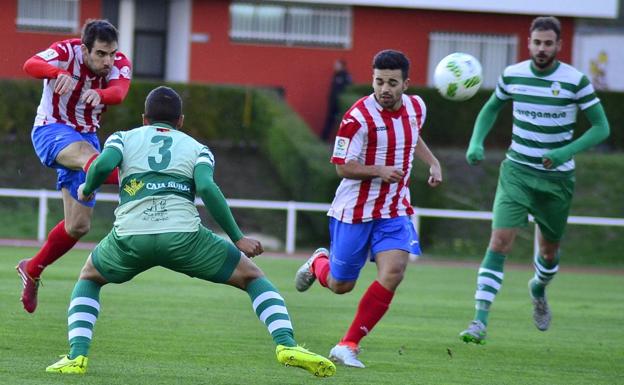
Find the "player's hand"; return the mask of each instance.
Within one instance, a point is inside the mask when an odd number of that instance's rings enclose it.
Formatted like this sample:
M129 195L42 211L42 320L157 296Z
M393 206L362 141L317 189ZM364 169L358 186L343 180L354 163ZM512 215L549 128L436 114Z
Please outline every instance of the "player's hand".
M379 176L384 182L389 183L397 183L402 180L405 174L401 169L390 166L380 166L379 172Z
M439 163L438 163L430 167L430 175L428 179L428 184L432 187L436 187L440 184L442 183L442 171L441 167Z
M71 91L75 88L77 82L70 74L66 73L61 73L56 79L54 93L61 95Z
M467 162L471 165L476 165L481 162L484 158L484 147L481 145L470 144L466 153L466 158Z
M82 183L78 188L77 193L78 199L82 201L90 201L95 198L95 193L91 193L89 196L85 195L83 191L85 186L85 183Z
M549 169L556 168L566 162L569 158L568 154L560 149L556 149L547 152L543 155L542 159L542 163L545 168Z
M101 101L101 97L99 93L93 89L89 89L82 94L80 98L80 101L86 103L84 104L90 105L93 107L97 106Z
M236 247L248 257L252 258L263 253L264 251L260 241L251 238L243 237L235 243Z

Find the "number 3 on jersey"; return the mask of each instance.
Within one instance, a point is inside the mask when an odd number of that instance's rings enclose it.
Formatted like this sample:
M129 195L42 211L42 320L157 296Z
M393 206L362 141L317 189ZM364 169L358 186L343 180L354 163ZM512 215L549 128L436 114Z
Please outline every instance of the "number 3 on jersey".
M170 149L174 140L170 137L160 135L152 137L151 142L156 144L157 143L162 143L158 149L159 157L155 156L149 156L148 159L149 166L152 170L156 171L160 171L168 167L170 163L171 159L171 154ZM160 157L160 161L156 160Z

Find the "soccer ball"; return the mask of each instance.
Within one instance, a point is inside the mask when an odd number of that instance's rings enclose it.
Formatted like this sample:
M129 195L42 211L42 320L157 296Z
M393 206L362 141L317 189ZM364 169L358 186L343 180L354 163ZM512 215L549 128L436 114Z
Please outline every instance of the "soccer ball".
M478 90L482 83L482 67L478 60L474 57L465 53L452 53L441 60L435 68L434 77L434 82L435 86L441 95L446 99L454 101L463 101L472 97Z

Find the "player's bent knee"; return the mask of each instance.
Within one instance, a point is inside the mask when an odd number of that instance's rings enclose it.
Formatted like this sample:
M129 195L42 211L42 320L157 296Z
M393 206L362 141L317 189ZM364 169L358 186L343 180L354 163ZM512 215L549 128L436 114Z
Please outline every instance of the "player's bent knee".
M66 230L68 234L72 237L76 239L79 239L85 235L90 231L91 224L90 221L89 222L79 223L72 224L68 226L66 226Z
M336 294L344 294L349 292L352 291L355 285L355 282L340 282L332 281L328 283L328 285L329 289Z
M493 237L490 241L489 246L488 248L492 251L498 253L504 254L508 254L511 250L512 244L508 239L502 238Z

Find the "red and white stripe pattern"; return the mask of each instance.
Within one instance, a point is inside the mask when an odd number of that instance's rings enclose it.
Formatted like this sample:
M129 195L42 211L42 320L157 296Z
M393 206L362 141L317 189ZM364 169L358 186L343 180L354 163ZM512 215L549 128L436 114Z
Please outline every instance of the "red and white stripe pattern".
M343 179L337 190L328 215L346 223L359 223L381 218L391 218L413 214L413 209L410 203L409 180L415 148L426 117L426 106L420 97L403 95L402 99L403 105L398 111L389 111L382 108L371 94L355 103L345 115L338 131L331 163L344 164L353 159L365 165L386 165L402 169L406 176L398 183L387 183L378 178L366 180Z
M95 132L99 126L100 117L106 107L103 103L93 107L80 101L80 97L83 92L90 89L104 89L109 81L116 79L130 79L130 61L121 53L117 52L112 69L106 77L98 76L91 72L83 62L80 39L71 39L54 43L46 50L41 52L37 55L50 64L69 72L77 82L74 90L63 95L54 94L56 79L45 79L42 96L34 123L35 127L58 122L74 127L79 133Z

